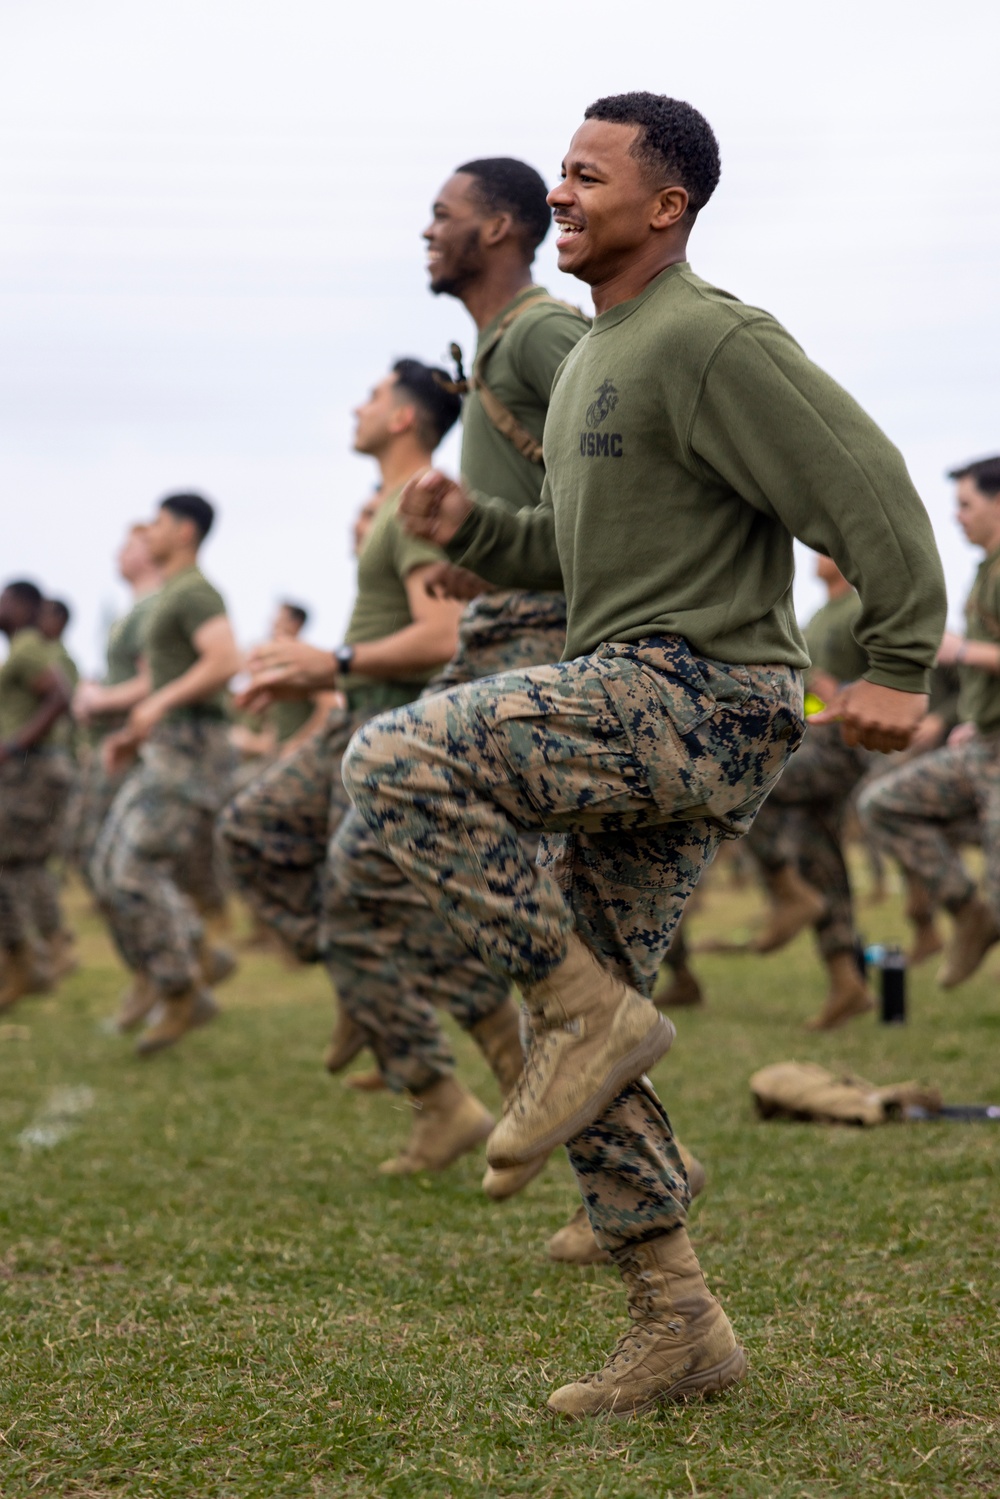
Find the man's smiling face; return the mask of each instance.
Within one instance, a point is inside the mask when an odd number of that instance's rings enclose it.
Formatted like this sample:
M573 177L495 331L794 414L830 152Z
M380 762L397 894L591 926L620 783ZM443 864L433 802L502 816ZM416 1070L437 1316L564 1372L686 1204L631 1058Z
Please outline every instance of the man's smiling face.
M659 206L661 184L655 182L647 166L632 152L640 127L590 119L578 127L563 164L562 180L548 195L557 230L556 245L560 270L593 285L610 279L658 234L652 223Z
M458 295L483 269L483 254L481 244L481 229L486 217L475 191L476 179L468 173L456 173L443 185L434 202L431 221L422 233L427 246L427 265L432 293Z

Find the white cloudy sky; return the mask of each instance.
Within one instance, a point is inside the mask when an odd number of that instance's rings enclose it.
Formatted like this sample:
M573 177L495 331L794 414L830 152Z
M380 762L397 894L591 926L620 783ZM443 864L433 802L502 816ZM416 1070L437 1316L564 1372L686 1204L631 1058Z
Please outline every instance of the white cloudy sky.
M996 74L1000 11L980 0L866 0L804 6L800 0L708 0L682 7L660 0L418 5L249 0L87 0L0 0L0 491L3 576L31 575L78 606L72 644L88 667L99 661L101 620L122 600L108 559L124 527L171 487L200 486L218 502L222 519L205 564L228 596L244 640L262 633L275 596L289 592L316 608L315 638L336 642L351 599L348 522L373 479L369 465L348 453L351 405L394 356L440 357L452 338L473 342L462 307L427 295L419 235L435 188L457 162L481 154L519 154L551 179L585 105L598 94L645 87L691 99L710 117L722 142L723 182L691 246L700 273L779 316L813 356L858 396L901 447L938 530L955 617L975 560L952 525L946 465L1000 449L1000 142ZM556 293L581 302L583 288L558 276L546 250L540 272ZM806 576L799 586L803 610L817 600Z

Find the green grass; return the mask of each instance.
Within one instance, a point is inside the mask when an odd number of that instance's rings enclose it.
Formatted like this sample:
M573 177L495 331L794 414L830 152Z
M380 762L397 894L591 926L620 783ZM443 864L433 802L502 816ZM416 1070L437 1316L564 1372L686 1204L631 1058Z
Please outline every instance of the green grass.
M556 1425L543 1411L547 1390L599 1362L624 1324L615 1272L561 1268L545 1260L543 1243L576 1205L571 1175L561 1159L514 1202L492 1207L479 1192L482 1157L468 1158L443 1176L391 1181L374 1171L407 1130L405 1106L384 1096L356 1097L325 1076L318 1061L330 1020L324 974L253 957L224 991L225 1017L176 1051L142 1064L99 1024L115 1004L122 980L96 922L75 901L86 965L54 996L25 1002L0 1030L0 1169L2 1173L0 1495L89 1496L564 1496L663 1499L696 1496L955 1496L1000 1494L997 1222L1000 1133L993 1125L933 1124L858 1130L756 1122L746 1082L755 1066L796 1056L852 1066L879 1082L927 1076L953 1101L999 1101L1000 1002L991 968L956 994L940 995L928 970L911 978L911 1024L888 1030L866 1020L832 1036L805 1036L800 1023L820 1005L824 982L807 937L774 959L699 958L710 1005L678 1016L679 1040L656 1074L678 1130L707 1164L710 1184L693 1217L695 1248L751 1354L750 1379L731 1396L616 1424ZM93 1102L50 1147L18 1143L63 1088L90 1088ZM695 923L696 937L741 928L758 903L717 878ZM863 913L869 938L902 934L897 899ZM491 1101L497 1095L477 1056L458 1038L463 1074Z

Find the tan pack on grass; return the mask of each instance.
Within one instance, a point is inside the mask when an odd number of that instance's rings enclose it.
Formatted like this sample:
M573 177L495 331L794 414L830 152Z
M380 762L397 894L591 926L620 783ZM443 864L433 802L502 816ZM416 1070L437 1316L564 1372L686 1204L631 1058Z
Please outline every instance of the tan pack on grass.
M869 1126L906 1118L907 1107L915 1106L929 1113L938 1113L942 1105L941 1095L935 1087L911 1081L880 1088L850 1072L836 1074L815 1063L790 1061L761 1068L750 1078L750 1086L760 1115L764 1118L788 1118L803 1121L835 1122Z

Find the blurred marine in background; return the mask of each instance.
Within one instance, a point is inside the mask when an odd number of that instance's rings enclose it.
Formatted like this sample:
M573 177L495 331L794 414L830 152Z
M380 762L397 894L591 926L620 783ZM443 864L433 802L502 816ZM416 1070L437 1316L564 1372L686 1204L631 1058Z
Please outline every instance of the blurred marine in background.
M971 977L1000 936L1000 455L958 467L949 474L956 483L957 519L968 540L985 554L966 605L966 635L946 633L938 657L940 665L956 667L959 674L958 724L946 744L912 761L868 787L859 806L866 826L883 851L898 860L909 880L926 889L931 909L942 905L952 917L953 928L938 977L943 988L953 988ZM982 895L962 860L956 830L964 829L971 818L977 824L985 857Z
M228 738L224 691L240 660L222 597L198 569L198 552L215 519L213 507L199 494L181 493L164 498L145 535L150 560L164 578L142 624L142 653L151 691L131 709L123 727L110 735L102 748L108 774L118 775L140 760L119 790L99 836L91 874L120 953L135 980L118 1023L125 1029L149 1015L151 1023L137 1041L136 1051L144 1056L176 1043L187 1031L212 1019L218 1010L210 989L231 971L232 960L209 946L193 892L197 871L214 866L214 820L230 793L234 759Z
M48 863L59 846L73 782L73 764L54 738L69 706L72 687L51 640L40 631L43 595L31 581L13 581L0 592L0 628L10 641L8 654L0 669L0 964L0 1011L8 1010L25 995L48 987L68 966L67 940L61 914L57 881Z

